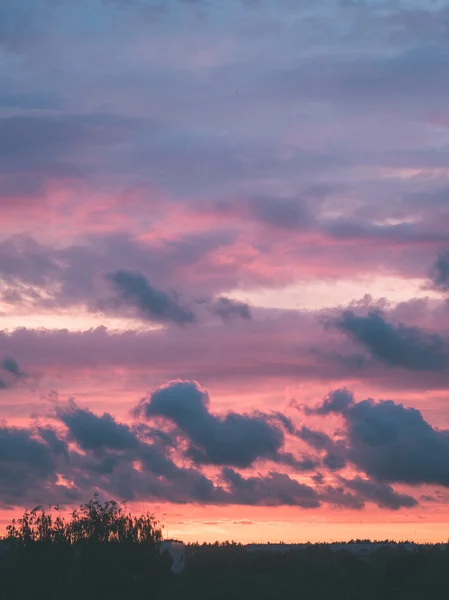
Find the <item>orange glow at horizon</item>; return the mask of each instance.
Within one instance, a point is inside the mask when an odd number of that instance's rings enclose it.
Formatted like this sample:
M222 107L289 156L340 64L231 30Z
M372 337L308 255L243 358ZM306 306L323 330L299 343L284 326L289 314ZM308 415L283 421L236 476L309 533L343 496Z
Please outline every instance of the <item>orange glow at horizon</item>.
M327 543L357 539L408 541L420 543L446 543L449 538L447 526L449 514L444 506L435 514L430 510L423 515L420 511L403 514L371 508L367 508L361 512L325 509L304 512L297 508L248 506L234 506L162 505L130 504L129 509L134 515L148 511L154 515L163 529L163 537L169 539L174 538L189 543L208 543L230 541L244 544L255 543ZM16 510L0 511L0 534L4 535L13 518L19 518L24 511ZM70 515L70 511L62 509L60 514L67 519Z

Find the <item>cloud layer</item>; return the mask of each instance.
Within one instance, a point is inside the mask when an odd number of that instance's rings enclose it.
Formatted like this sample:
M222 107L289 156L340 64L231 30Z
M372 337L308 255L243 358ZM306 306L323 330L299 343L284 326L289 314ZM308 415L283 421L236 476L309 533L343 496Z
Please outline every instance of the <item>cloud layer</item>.
M446 0L402 2L319 0L313 2L141 0L93 0L83 3L42 0L2 0L0 10L0 190L0 489L2 506L83 500L95 490L136 501L228 506L289 507L337 515L378 508L428 519L424 496L447 511L449 348L449 141L447 24L449 9Z
M127 500L230 505L295 506L307 509L318 508L324 504L361 509L367 501L385 509L411 508L419 504L414 497L394 490L387 482L414 484L431 483L449 487L449 479L445 471L449 435L447 431L436 431L424 420L419 412L388 401L376 403L367 400L357 403L350 392L338 390L329 395L313 412L322 415L333 413L341 414L346 424L345 438L337 441L326 435L306 428L281 430L270 416L261 414L249 415L231 413L218 417L210 413L208 393L195 382L174 381L156 390L135 408L135 416L151 420L162 417L168 428L158 429L138 420L131 425L119 422L107 412L100 415L79 406L72 400L66 405L57 404L51 421L44 426L16 427L3 426L0 431L1 461L0 491L2 505L53 502L69 504L97 490ZM321 468L321 474L304 483L295 477L299 460L284 452L287 437L297 435L316 451L310 470ZM335 452L335 448L366 475L349 478L334 473L345 468L345 461L337 467L322 459L322 451ZM253 466L256 461L267 470L256 475L247 475L238 470ZM275 421L293 423L286 415L274 415ZM209 464L219 468L214 472L203 468ZM323 481L323 471L328 473L328 482Z
M449 456L449 431L432 427L417 409L405 407L390 400L375 402L371 399L356 402L352 393L346 390L333 391L317 408L308 411L322 416L336 414L342 416L346 429L344 444L345 455L355 466L380 482L401 483L416 485L429 483L444 486L449 486L449 472L447 468L447 460ZM319 433L302 437L310 444L315 446ZM330 447L330 441L326 439L324 448Z

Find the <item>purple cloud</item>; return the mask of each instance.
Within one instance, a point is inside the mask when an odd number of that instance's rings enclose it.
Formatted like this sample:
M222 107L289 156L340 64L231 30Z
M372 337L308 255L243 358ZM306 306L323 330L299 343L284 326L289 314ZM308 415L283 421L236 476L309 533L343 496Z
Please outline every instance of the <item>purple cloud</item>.
M259 413L248 415L231 412L222 417L213 415L209 409L209 394L195 382L185 381L175 381L154 391L149 398L141 401L134 414L143 415L148 419L162 417L177 426L186 437L190 444L186 454L197 464L208 464L249 467L258 459L266 459L295 466L301 464L292 456L281 452L284 442L284 434L281 428L272 422L269 416Z
M312 2L145 0L91 0L88 4L45 0L2 0L0 7L1 82L0 101L0 288L0 412L9 421L0 434L0 489L3 506L48 499L74 503L98 488L117 497L144 500L317 508L325 504L359 510L369 503L392 510L414 508L415 498L394 485L447 485L447 419L442 398L449 387L449 282L448 146L448 9L444 3ZM26 415L48 420L48 396L56 389L63 398L78 394L89 406L61 404L49 422L22 426ZM122 415L148 388L138 419L132 425L113 417L115 409ZM283 406L302 394L304 421L297 426ZM318 429L318 420L344 424L340 437ZM395 401L355 401L366 390ZM197 379L224 402L215 410ZM330 385L333 390L318 407L309 407ZM419 410L406 408L398 401L415 402Z
M356 402L350 392L339 390L328 395L319 406L309 412L319 415L337 414L342 417L346 427L346 431L344 443L346 448L346 458L358 468L379 482L402 483L411 485L430 484L449 486L449 474L447 459L449 451L449 431L432 427L417 409L405 407L390 400L375 402L370 399ZM317 436L312 437L312 443Z

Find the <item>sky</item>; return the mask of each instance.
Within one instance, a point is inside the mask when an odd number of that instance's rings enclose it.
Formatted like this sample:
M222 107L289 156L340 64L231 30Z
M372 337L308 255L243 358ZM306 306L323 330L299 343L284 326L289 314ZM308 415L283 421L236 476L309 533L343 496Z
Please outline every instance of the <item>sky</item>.
M449 2L445 0L27 0L2 0L0 7L0 523L0 529L25 508L56 503L68 509L94 496L124 500L134 512L150 510L164 523L166 535L187 541L327 541L357 538L446 541L449 512Z

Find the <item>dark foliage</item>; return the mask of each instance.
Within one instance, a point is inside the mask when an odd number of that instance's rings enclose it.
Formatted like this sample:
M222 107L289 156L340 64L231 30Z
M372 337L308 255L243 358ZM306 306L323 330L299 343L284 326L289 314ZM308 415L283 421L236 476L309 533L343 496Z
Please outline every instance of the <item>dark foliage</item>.
M449 597L449 551L447 546L419 546L414 553L399 547L381 548L362 558L344 550L336 551L323 543L284 552L249 552L245 546L233 543L193 545L187 547L187 569L180 575L172 575L168 556L159 554L158 543L162 539L161 530L151 514L134 518L115 502L102 503L95 499L74 512L68 522L36 507L8 528L8 535L2 542L0 557L1 599L6 600L41 598L48 600L132 599L197 600L252 600L258 600L310 598L314 600L402 600L445 599Z
M14 521L7 529L7 535L2 541L0 564L1 600L19 600L36 597L54 600L125 598L124 594L132 594L133 598L148 598L148 589L156 593L162 584L167 584L171 576L169 558L159 555L158 542L162 539L161 530L151 514L134 517L125 512L124 506L112 501L102 503L96 497L87 504L74 511L68 521L38 507L25 513L21 519Z
M428 597L437 600L449 598L449 551L436 546L422 546L415 553L399 548L386 548L377 550L365 560L346 551L332 551L327 545L314 545L304 549L289 551L283 554L267 552L248 552L245 547L235 544L189 546L186 563L187 567L185 572L172 580L164 591L163 599L205 600L211 598L215 600L273 600L279 598L283 600L305 599L323 600L424 600Z

